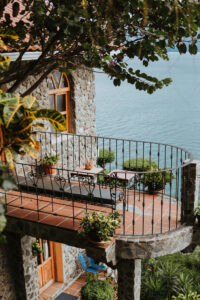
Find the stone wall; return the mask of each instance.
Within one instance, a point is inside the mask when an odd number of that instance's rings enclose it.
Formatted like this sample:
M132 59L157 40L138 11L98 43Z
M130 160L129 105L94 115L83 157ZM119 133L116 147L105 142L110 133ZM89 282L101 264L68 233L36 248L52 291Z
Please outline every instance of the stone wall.
M0 247L0 299L3 300L16 300L14 282L11 270L9 264L9 260L7 254L8 249L7 249L6 245Z
M62 244L63 263L64 282L65 283L68 285L71 282L79 275L81 274L83 270L82 270L78 257L79 252L83 252L85 250L77 248Z
M43 133L37 135L37 139L41 142L41 153L40 158L47 154L53 155L57 153L61 157L58 163L58 167L72 170L79 166L83 166L86 158L92 158L96 162L97 152L96 142L95 138L91 139L85 136L91 135L96 136L95 117L96 108L94 99L95 97L95 91L94 76L93 72L80 66L80 69L72 71L69 76L70 86L70 100L71 122L71 132L76 134L85 135L83 136L63 135L53 133L52 128L48 122L44 121L46 130L52 132L52 135ZM48 95L48 87L51 80L49 75L34 91L32 94L39 102L42 108L51 108ZM27 90L35 81L38 78L34 76L30 76L27 80L23 82L16 92L17 93L21 94ZM21 158L19 157L17 162L22 163L27 162L34 165L36 161L28 156ZM23 171L30 172L30 167L25 166L24 171L19 164L17 168L21 172L18 174L23 176Z
M80 68L76 70L73 70L69 76L70 86L70 99L71 121L71 130L73 133L87 135L96 135L95 118L96 108L94 99L95 97L95 89L94 76L93 71L85 68L81 65ZM50 108L50 105L48 95L48 86L51 81L50 74L47 78L43 80L41 84L35 89L31 95L35 97L39 102L42 108ZM27 89L31 87L34 83L41 75L36 76L29 76L27 80L24 81L16 91L20 95L24 93ZM50 129L50 126L47 126L47 129Z

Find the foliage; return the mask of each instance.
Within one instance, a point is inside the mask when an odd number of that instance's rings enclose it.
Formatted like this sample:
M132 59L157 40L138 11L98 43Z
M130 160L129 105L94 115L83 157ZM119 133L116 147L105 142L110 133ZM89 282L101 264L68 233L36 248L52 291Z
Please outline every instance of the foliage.
M184 295L185 294L179 294L178 296L174 296L173 295L172 300L200 300L200 294L197 294L197 292L190 291L188 294Z
M8 191L14 188L16 188L16 185L13 179L9 174L8 169L6 166L2 166L0 163L0 188L4 190L4 191ZM0 243L4 241L5 239L4 235L2 234L1 234L4 229L6 225L6 218L4 214L5 213L4 202L4 196L0 197Z
M97 159L97 164L103 168L104 168L107 163L112 163L115 159L115 154L113 150L107 149L100 149L99 151L99 155Z
M198 201L198 204L194 211L194 216L199 217L200 217L200 201Z
M137 159L126 160L123 164L123 169L132 171L143 172L151 172L153 173L138 174L137 179L138 184L143 184L144 188L148 188L146 189L151 193L155 191L164 189L166 184L168 183L170 184L175 177L173 173L169 171L161 171L164 169L159 168L157 164L154 160L150 160L145 158L135 158ZM167 166L166 169L168 168Z
M114 234L116 229L120 228L121 222L120 214L116 211L116 212L105 215L101 212L97 213L98 212L92 212L84 214L86 215L82 219L80 223L79 232L81 232L81 229L84 230L84 233L89 236L92 240L99 242L103 241L107 241L111 239L111 238Z
M40 119L45 119L49 121L53 127L57 130L65 130L66 126L66 122L64 117L58 112L54 110L48 109L40 109L39 104L33 96L27 96L23 98L16 95L11 94L0 91L0 122L3 135L4 139L4 146L1 150L1 154L4 151L6 159L10 166L10 168L14 168L14 160L18 153L19 154L23 155L27 153L34 158L38 158L40 147L40 145L36 138L33 138L34 132L34 127L44 128L43 123L36 122Z
M7 11L5 15L6 6L11 0L2 2L0 13L6 17L1 19L1 26L6 32L14 29L19 37L18 41L7 38L7 45L20 53L19 59L10 65L9 70L4 72L0 80L0 84L13 82L8 92L14 92L19 85L30 75L41 74L45 71L46 75L57 67L68 72L73 69L81 66L98 68L109 75L117 87L124 80L134 85L138 89L151 93L170 83L170 79L166 78L162 80L155 78L128 66L127 59L133 59L138 58L145 68L151 62L155 62L161 59L169 60L167 51L168 47L173 49L177 46L179 53L197 54L198 29L200 25L200 13L198 1L176 1L168 0L140 1L122 0L110 1L86 0L82 1L78 0L71 1L59 0L46 1L34 0L23 1L23 6L13 10L12 15ZM34 46L41 50L41 54L37 60L31 61L24 66L22 62L24 53ZM42 75L23 95L30 94L42 80ZM13 23L12 18L17 15L21 16Z
M38 240L36 238L36 240L32 242L32 254L34 257L37 256L43 252L42 247L40 245Z
M144 158L134 158L136 159L132 159L124 161L123 165L123 169L126 170L141 172L145 172L150 170L152 166L152 168L157 169L158 167L157 163L153 160L151 160Z
M108 300L114 300L115 298L114 294L114 290L111 283L107 280L94 279L92 280L91 280L87 283L81 289L81 299L84 300L103 300L101 299Z
M150 259L143 262L142 275L141 300L152 300L156 299L158 300L171 299L184 300L186 299L193 300L191 291L198 296L200 292L200 284L199 286L200 276L199 272L200 264L200 249L198 246L193 253L189 255L184 255L180 253L177 253L173 255L170 255L156 259ZM199 299L198 297L193 299Z
M58 162L59 158L59 156L57 155L45 155L45 157L39 162L44 165L44 164L47 165L54 165Z

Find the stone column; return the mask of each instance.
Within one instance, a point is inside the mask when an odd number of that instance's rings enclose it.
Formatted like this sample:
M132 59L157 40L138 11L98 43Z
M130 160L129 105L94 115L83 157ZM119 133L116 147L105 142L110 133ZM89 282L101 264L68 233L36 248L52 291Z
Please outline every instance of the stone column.
M32 241L34 238L27 236L21 237L21 235L13 233L6 233L7 242L3 247L2 245L1 255L3 255L3 259L1 277L1 284L5 285L3 295L0 294L2 300L7 299L13 300L17 299L30 300L36 300L40 299L37 266L36 258L32 258Z
M31 299L32 300L36 300L40 299L39 288L38 274L37 265L37 259L36 257L32 257L32 241L35 241L35 238L25 235L21 240L21 245L23 262L24 278L25 282L26 298L27 300Z
M119 262L117 267L118 271L118 300L140 300L141 279L141 261L140 259L130 260L126 260L124 259Z
M194 209L198 203L198 198L199 186L198 177L199 173L200 161L193 161L188 165L182 168L182 179L181 184L182 182L181 191L182 212L182 214L181 219L182 223L186 223L188 225L193 225L194 221L194 213L193 215Z

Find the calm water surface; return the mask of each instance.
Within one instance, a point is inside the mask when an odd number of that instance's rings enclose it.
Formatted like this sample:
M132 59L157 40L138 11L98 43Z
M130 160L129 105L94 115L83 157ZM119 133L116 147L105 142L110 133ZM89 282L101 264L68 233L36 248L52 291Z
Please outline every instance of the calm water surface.
M200 159L200 63L200 52L195 57L188 54L183 55L174 52L169 53L170 61L161 61L153 63L147 68L141 67L150 75L156 76L159 78L172 77L173 83L169 86L157 91L151 95L145 93L137 90L130 84L126 83L122 83L120 87L115 87L110 79L104 74L95 73L96 83L96 120L97 134L109 137L114 137L153 141L177 145L185 148L193 153L195 159ZM142 66L138 60L129 63L135 70Z

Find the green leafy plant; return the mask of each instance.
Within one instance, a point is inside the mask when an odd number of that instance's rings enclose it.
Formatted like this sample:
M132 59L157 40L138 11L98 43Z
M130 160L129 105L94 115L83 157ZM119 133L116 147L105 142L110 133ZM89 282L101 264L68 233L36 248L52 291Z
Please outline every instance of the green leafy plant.
M34 257L37 256L43 252L42 247L40 245L38 240L36 238L36 240L32 242L32 254Z
M97 159L97 164L103 168L105 168L105 165L108 163L112 163L115 159L115 154L113 150L107 149L100 149L99 151L99 155Z
M107 241L111 239L111 238L114 234L116 229L120 228L121 222L120 214L118 212L110 213L107 215L105 215L101 212L98 213L96 212L85 213L85 217L83 217L80 223L79 232L80 234L83 230L87 236L94 241L99 242Z
M66 121L62 114L55 110L47 109L41 109L38 103L35 98L31 96L27 96L23 98L16 95L5 93L0 90L0 122L3 135L4 141L3 147L0 154L5 153L6 159L10 167L10 168L14 168L14 161L18 153L19 154L23 155L27 153L35 159L39 156L40 145L35 137L34 132L34 128L37 127L44 129L43 123L36 122L40 119L45 119L49 121L53 127L57 130L66 130Z
M179 294L178 296L174 296L173 295L172 300L200 300L200 294L197 294L197 292L190 291L188 294L184 295L185 294Z
M40 164L45 165L54 165L58 162L59 158L59 155L45 155L45 156L40 162Z
M163 169L158 167L157 163L155 161L143 158L136 158L138 159L133 159L125 161L123 164L123 169L132 171L143 172L152 172L150 173L138 174L137 179L137 183L141 184L149 191L147 192L153 193L156 191L164 189L166 184L168 183L170 184L175 177L173 173L169 171L163 171Z
M115 298L115 293L114 289L112 285L108 280L92 279L81 288L81 299L84 300L114 300Z
M126 170L132 171L145 172L150 170L152 168L150 167L157 169L158 167L157 163L155 161L144 158L134 158L136 159L132 159L124 161L123 165L123 169Z

